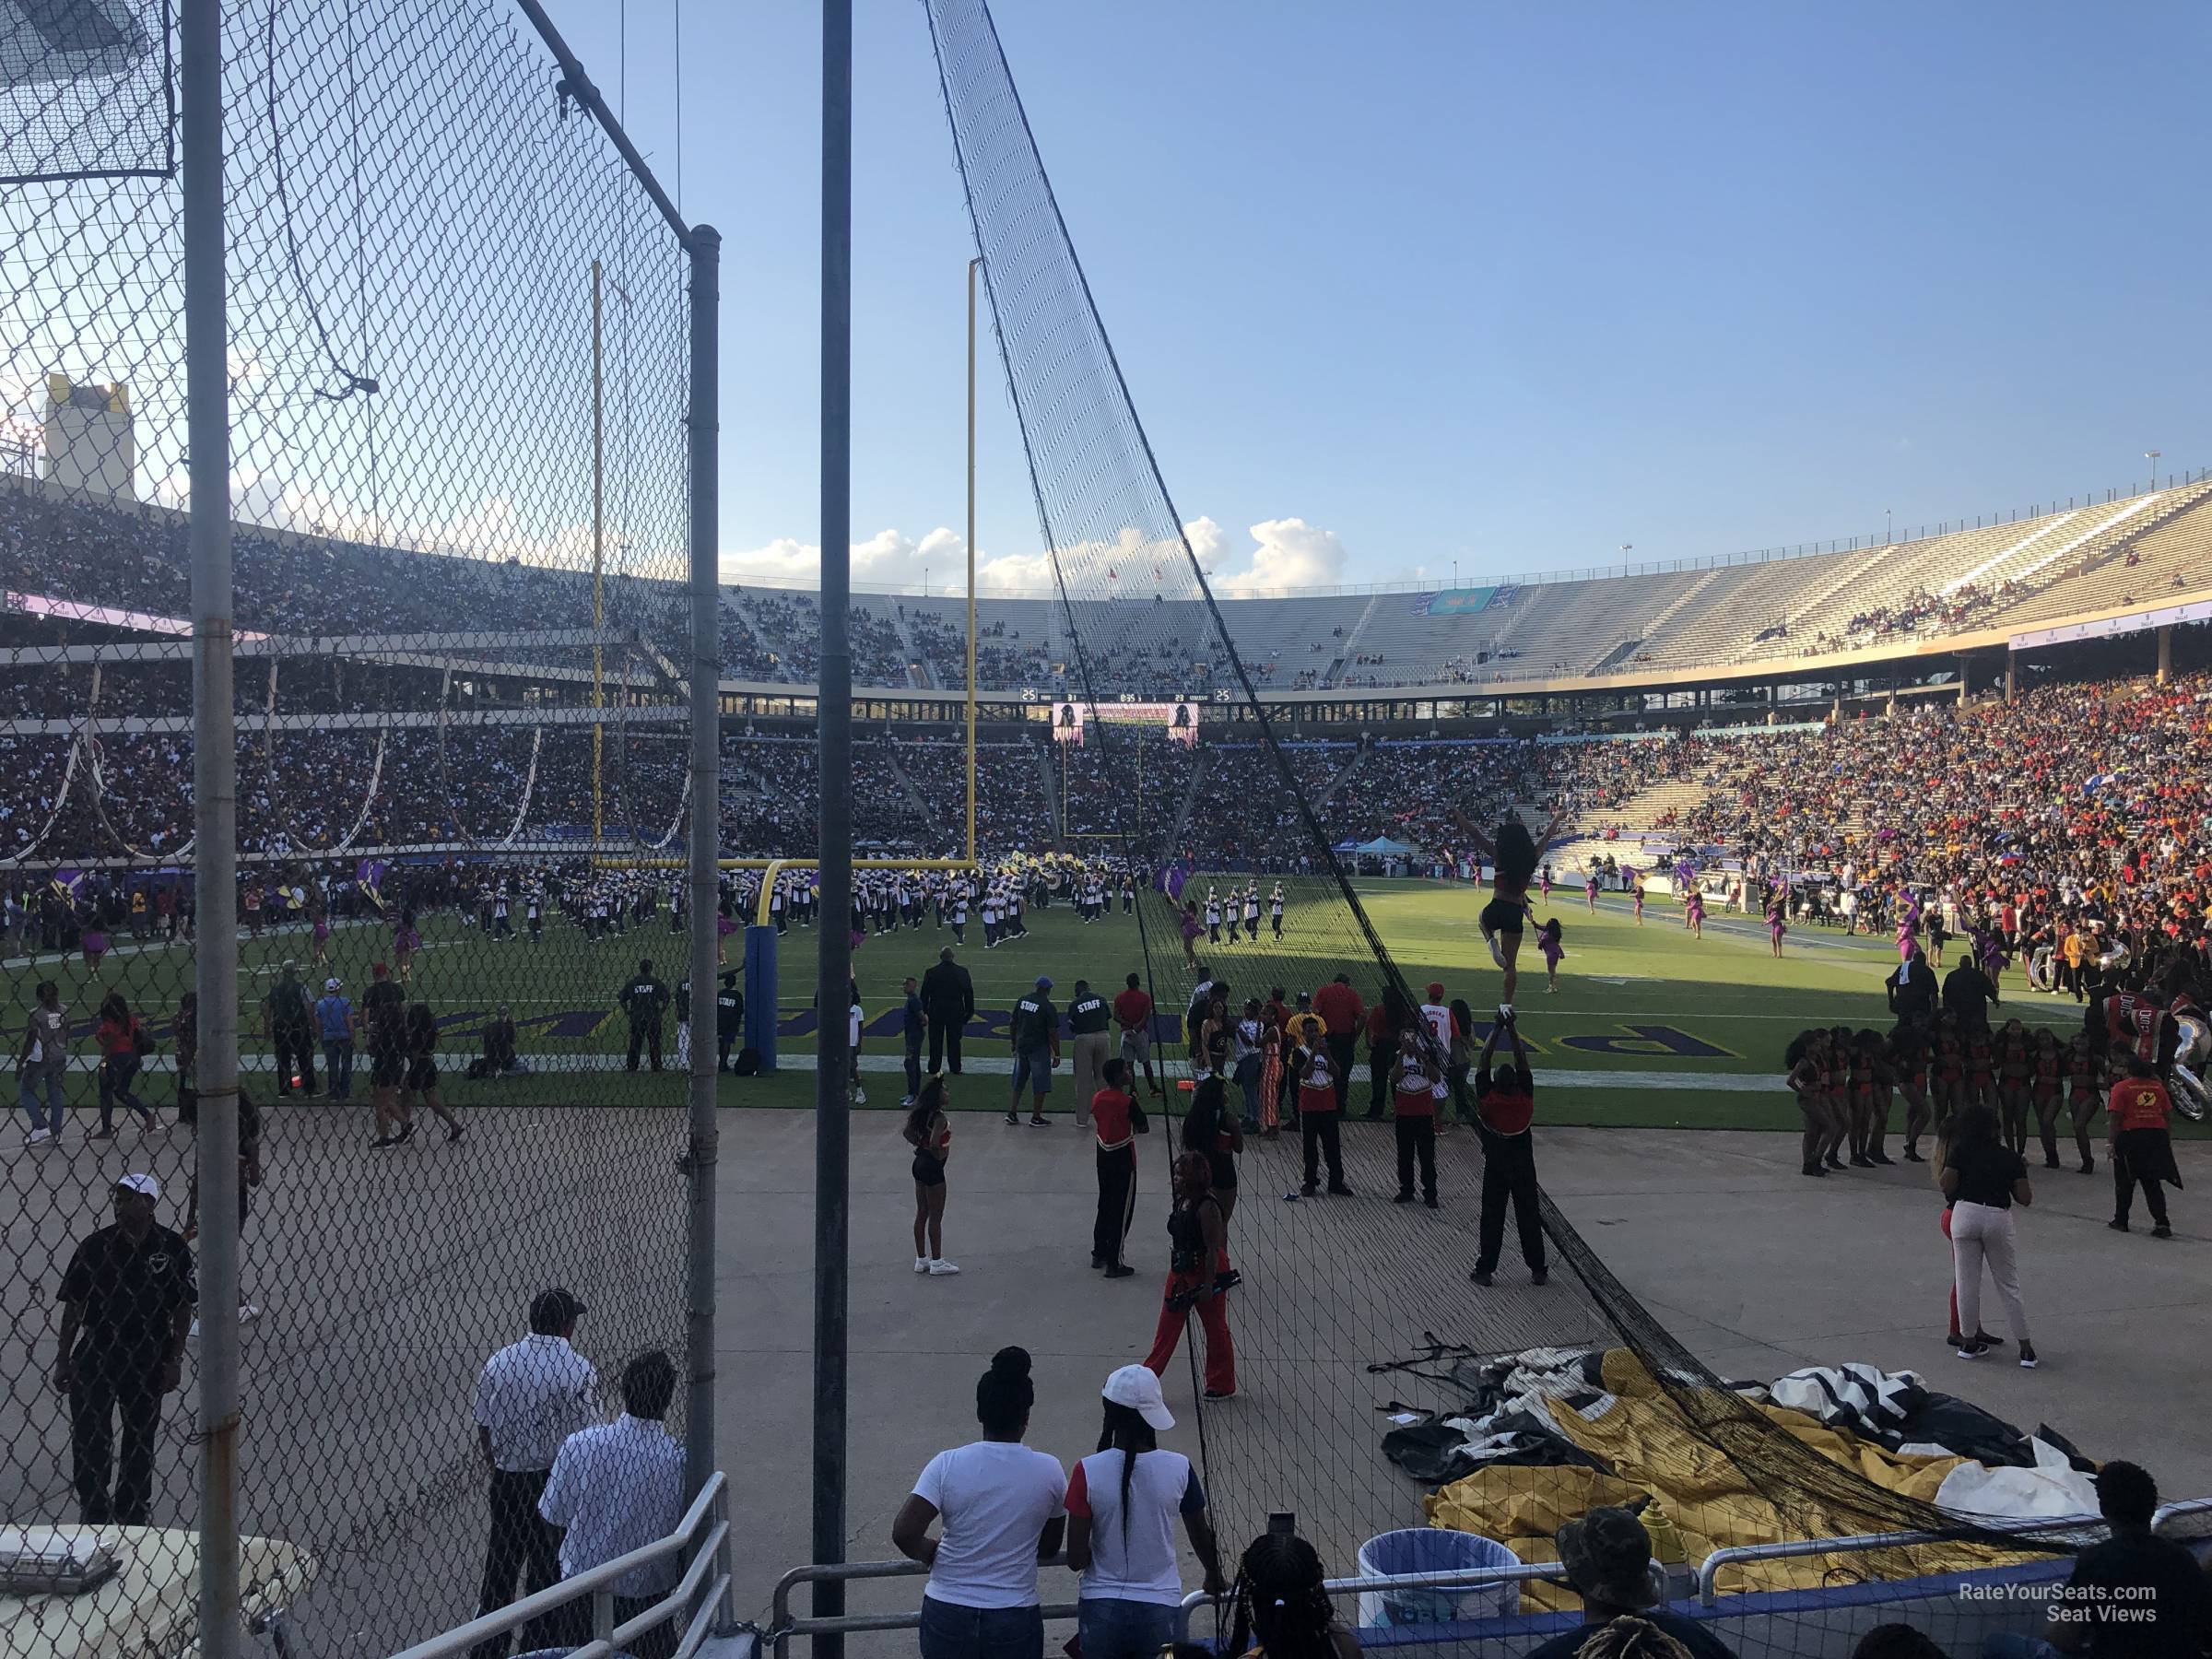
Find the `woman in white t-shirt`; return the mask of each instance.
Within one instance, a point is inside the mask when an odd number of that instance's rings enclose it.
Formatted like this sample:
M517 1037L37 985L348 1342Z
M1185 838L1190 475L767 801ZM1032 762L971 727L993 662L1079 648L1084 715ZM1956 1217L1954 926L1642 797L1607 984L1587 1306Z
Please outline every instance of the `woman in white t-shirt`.
M1058 1551L1065 1524L1065 1474L1055 1458L1021 1445L1034 1398L1030 1357L1024 1348L1001 1348L976 1386L977 1414L984 1439L938 1454L928 1463L892 1524L892 1542L902 1555L930 1566L919 1628L921 1659L1042 1659L1043 1630L1037 1565ZM926 1535L933 1519L943 1523L938 1537Z
M1187 1456L1157 1448L1156 1430L1173 1427L1158 1376L1142 1365L1131 1365L1112 1372L1103 1388L1104 1421L1099 1451L1077 1463L1067 1488L1068 1565L1081 1573L1079 1629L1083 1659L1152 1659L1173 1636L1174 1615L1183 1594L1173 1533L1180 1514L1212 1594L1227 1592L1202 1486Z

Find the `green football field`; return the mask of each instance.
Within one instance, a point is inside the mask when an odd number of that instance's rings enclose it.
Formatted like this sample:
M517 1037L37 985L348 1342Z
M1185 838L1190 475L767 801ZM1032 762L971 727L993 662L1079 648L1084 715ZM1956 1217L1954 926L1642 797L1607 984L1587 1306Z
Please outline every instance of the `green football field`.
M1815 1023L1887 1027L1881 980L1896 961L1892 944L1816 928L1791 934L1779 962L1756 920L1716 912L1694 940L1674 904L1653 900L1638 928L1624 896L1604 895L1593 915L1576 889L1536 913L1563 921L1567 953L1555 991L1547 989L1532 935L1524 950L1518 1003L1552 1123L1698 1128L1793 1128L1795 1112L1779 1084L1781 1051L1798 1030ZM441 1020L441 1080L453 1103L641 1103L681 1099L681 1077L620 1071L627 1025L613 998L644 955L672 985L680 976L684 942L659 923L592 942L563 920L548 920L543 939L491 941L443 912L428 922L409 993L429 1000ZM1064 906L1030 913L1030 936L987 951L973 924L959 957L971 971L982 1015L1000 1014L1045 973L1064 1011L1077 977L1111 996L1130 971L1145 972L1163 1008L1181 1010L1191 983L1166 900L1147 894L1136 917L1112 913L1088 927ZM1471 888L1408 879L1358 884L1368 915L1416 993L1435 979L1485 1018L1497 1002L1500 978L1477 925L1483 895ZM1241 996L1311 988L1344 971L1371 1004L1381 977L1328 884L1292 880L1283 944L1199 946L1200 957ZM922 928L868 938L854 957L869 1030L864 1065L869 1109L894 1107L900 1096L898 1018L902 977L922 972L952 936L926 919ZM75 1019L88 1021L102 990L118 989L161 1030L190 971L185 948L122 940L95 977L75 958L8 964L21 1003L35 978L57 977ZM780 1070L771 1077L720 1079L726 1107L811 1105L816 934L795 927L779 942ZM243 946L241 1044L249 1069L267 1077L269 1050L260 1036L260 998L288 958L315 984L335 972L356 1000L389 941L383 927L359 924L335 930L327 968L313 968L302 933L274 932ZM957 1108L1004 1111L1007 1087L1004 1029L967 1038L968 1074L954 1088ZM484 1083L461 1076L482 1026L503 1003L517 1021L529 1074ZM2071 1027L2079 1018L2073 1003L2030 992L2018 971L2006 977L2007 1007L2031 1022ZM72 1078L71 1099L90 1103L95 1089L88 1071ZM156 1075L144 1092L165 1104L174 1086ZM742 935L728 939L731 966L742 960ZM1355 1103L1369 1088L1363 1054ZM1063 1080L1053 1107L1072 1105ZM676 1028L665 1029L671 1069Z

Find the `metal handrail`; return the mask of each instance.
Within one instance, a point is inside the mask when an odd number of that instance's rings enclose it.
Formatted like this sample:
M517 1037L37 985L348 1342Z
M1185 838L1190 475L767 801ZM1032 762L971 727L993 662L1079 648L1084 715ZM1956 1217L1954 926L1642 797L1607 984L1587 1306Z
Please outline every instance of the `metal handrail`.
M1365 1576L1324 1581L1323 1589L1331 1594L1372 1593L1404 1589L1476 1589L1497 1583L1563 1578L1566 1570L1560 1562L1522 1563L1510 1567L1454 1570L1399 1575ZM1234 1597L1227 1592L1218 1595L1200 1589L1186 1595L1178 1607L1175 1632L1177 1641L1187 1640L1190 1616L1201 1606L1229 1605ZM1666 1566L1655 1560L1646 1565L1656 1600L1667 1600Z
M1708 1607L1718 1605L1717 1580L1722 1568L1739 1562L1798 1558L1810 1555L1842 1554L1962 1541L1959 1535L1918 1530L1850 1535L1837 1538L1789 1540L1756 1545L1724 1547L1708 1556L1699 1569L1698 1588L1700 1601ZM2101 1529L2106 1524L2100 1516L2079 1515L2030 1523L2004 1524L1979 1524L1977 1530L2018 1536L2025 1542L2047 1534Z
M873 1633L918 1629L921 1612L847 1615L831 1618L793 1618L790 1608L791 1593L801 1584L924 1576L929 1569L921 1562L903 1560L810 1565L793 1569L779 1580L772 1595L770 1626L762 1640L782 1659L792 1639L829 1634ZM1551 1562L1384 1576L1367 1576L1324 1581L1325 1591L1350 1594L1408 1589L1477 1589L1489 1584L1558 1577L1565 1571L1559 1563ZM1185 1596L1177 1612L1176 1640L1185 1639L1190 1614L1198 1606L1225 1604L1229 1598L1199 1590ZM1078 1603L1047 1603L1040 1610L1048 1622L1079 1617ZM1649 1570L1656 1596L1665 1599L1667 1583L1665 1567L1653 1561ZM1065 1565L1064 1555L1041 1560L1040 1566Z
M402 1651L391 1659L462 1659L479 1641L510 1633L552 1611L588 1596L592 1605L592 1639L571 1652L567 1659L610 1659L627 1641L683 1612L688 1598L697 1592L710 1567L719 1567L710 1595L687 1626L677 1650L679 1659L694 1651L716 1622L734 1626L734 1618L705 1618L730 1595L732 1578L727 1562L726 1477L719 1471L711 1476L671 1534ZM697 1552L675 1589L641 1614L617 1628L613 1619L614 1583L627 1573L691 1549L710 1514L714 1522L697 1541Z
M2212 1514L2212 1497L2170 1502L2160 1505L2154 1513L2151 1527L2154 1534L2165 1535L2164 1529L2172 1522L2190 1516Z

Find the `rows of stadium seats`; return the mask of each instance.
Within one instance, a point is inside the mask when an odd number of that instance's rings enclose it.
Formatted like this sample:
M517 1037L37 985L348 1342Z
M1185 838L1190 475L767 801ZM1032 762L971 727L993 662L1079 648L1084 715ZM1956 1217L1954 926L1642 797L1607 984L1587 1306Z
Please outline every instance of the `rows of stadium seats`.
M1222 600L1219 608L1254 684L1265 690L1492 683L1643 666L1683 667L1791 656L1964 628L2003 628L2199 590L2212 566L2212 479L2132 499L2065 508L2035 518L1900 543L1712 569L1594 578L1500 589L1482 610L1430 616L1428 594L1303 595ZM238 627L297 634L522 629L589 623L592 582L577 572L258 532L241 525L234 540ZM980 598L978 674L985 689L1055 691L1088 683L1103 696L1205 690L1227 677L1206 607L1186 602L1077 600L1078 654L1055 598ZM0 480L0 577L18 594L173 619L189 614L183 519L172 512L66 499L22 480ZM856 684L959 689L965 684L966 604L959 599L859 595L847 616ZM820 616L813 593L747 585L724 590L721 640L727 675L809 685L818 670ZM688 625L678 590L618 571L605 583L609 624L640 629L663 652L679 649Z

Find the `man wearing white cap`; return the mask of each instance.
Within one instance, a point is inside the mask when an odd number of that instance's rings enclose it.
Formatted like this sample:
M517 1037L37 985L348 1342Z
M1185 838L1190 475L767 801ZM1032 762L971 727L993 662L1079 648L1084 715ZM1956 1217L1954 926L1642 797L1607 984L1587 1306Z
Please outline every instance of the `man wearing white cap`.
M1173 1529L1179 1515L1205 1573L1205 1588L1217 1594L1226 1589L1203 1488L1188 1457L1157 1447L1157 1431L1174 1426L1157 1375L1142 1364L1113 1371L1101 1390L1104 1418L1099 1451L1076 1465L1066 1493L1068 1566L1081 1574L1078 1618L1083 1659L1149 1659L1173 1638L1173 1621L1182 1593Z
M324 981L324 994L314 1005L313 1013L324 1054L332 1100L342 1101L349 1099L355 1055L354 1032L355 1016L351 1000L344 995L340 979L332 976Z
M53 1381L69 1401L74 1484L83 1523L144 1525L148 1518L161 1398L179 1387L182 1359L197 1293L191 1253L182 1237L154 1221L160 1186L150 1173L128 1173L113 1188L115 1221L81 1240L72 1255L58 1290L62 1319ZM113 1418L123 1418L120 1463L114 1457Z

